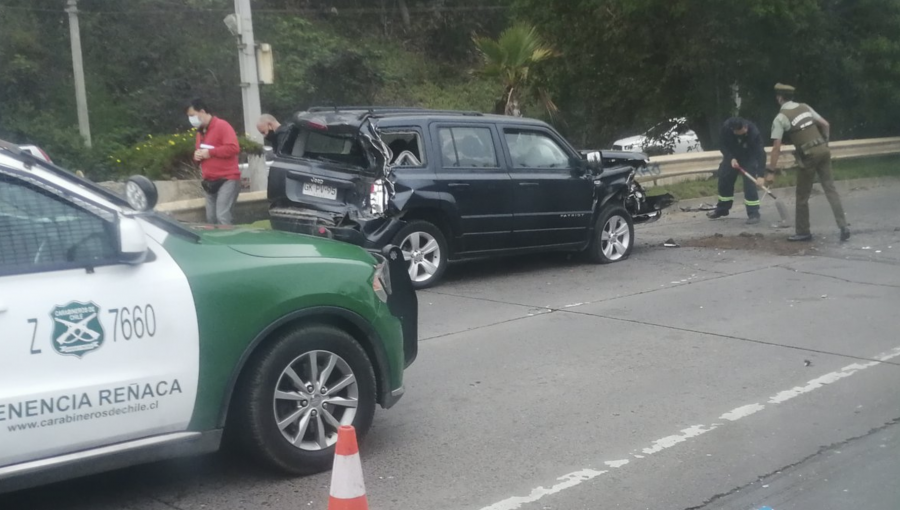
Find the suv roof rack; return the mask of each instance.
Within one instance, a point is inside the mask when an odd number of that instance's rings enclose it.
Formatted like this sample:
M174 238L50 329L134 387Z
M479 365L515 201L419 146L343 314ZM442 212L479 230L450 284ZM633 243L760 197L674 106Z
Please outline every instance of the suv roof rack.
M352 111L360 111L365 112L371 115L398 114L427 114L448 115L471 116L483 116L483 113L475 111L451 110L438 110L414 107L374 106L317 106L306 109L310 112L329 112Z

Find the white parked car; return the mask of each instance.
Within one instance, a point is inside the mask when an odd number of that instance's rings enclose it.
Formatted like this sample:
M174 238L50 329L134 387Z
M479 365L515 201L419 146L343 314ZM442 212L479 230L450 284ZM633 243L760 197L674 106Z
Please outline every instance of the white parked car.
M617 140L613 146L613 150L640 152L644 152L650 155L670 154L692 152L698 152L703 150L696 133L688 127L686 118L673 118L656 125L643 134Z

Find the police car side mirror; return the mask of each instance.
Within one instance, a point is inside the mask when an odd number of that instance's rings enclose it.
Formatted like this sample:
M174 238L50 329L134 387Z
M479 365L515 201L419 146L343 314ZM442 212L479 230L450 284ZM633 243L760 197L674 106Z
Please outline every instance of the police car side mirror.
M140 264L146 259L149 249L145 233L138 220L134 218L125 216L119 216L117 224L119 245L118 250L121 262L132 264Z

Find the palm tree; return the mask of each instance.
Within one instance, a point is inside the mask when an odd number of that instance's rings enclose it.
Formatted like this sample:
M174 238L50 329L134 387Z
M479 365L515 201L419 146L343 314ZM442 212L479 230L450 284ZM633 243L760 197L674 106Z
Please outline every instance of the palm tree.
M556 56L555 50L542 42L534 27L520 23L507 28L496 41L486 37L473 37L473 42L484 58L484 67L479 71L482 75L499 79L504 87L504 96L498 101L497 112L513 116L521 116L521 102L524 98L533 97L543 104L552 117L558 110L546 90L536 86L531 71L532 66Z

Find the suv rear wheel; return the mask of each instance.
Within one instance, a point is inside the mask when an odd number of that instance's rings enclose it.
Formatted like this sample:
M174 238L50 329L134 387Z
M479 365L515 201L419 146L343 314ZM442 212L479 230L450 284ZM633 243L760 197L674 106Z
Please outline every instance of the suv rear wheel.
M440 229L430 222L423 220L413 220L397 233L392 243L399 246L405 259L409 263L408 269L414 288L423 289L431 286L438 282L446 270L449 252L445 237Z
M611 263L626 259L632 251L634 240L634 229L632 216L620 205L608 205L601 212L595 225L594 236L588 251L589 256L594 263Z

